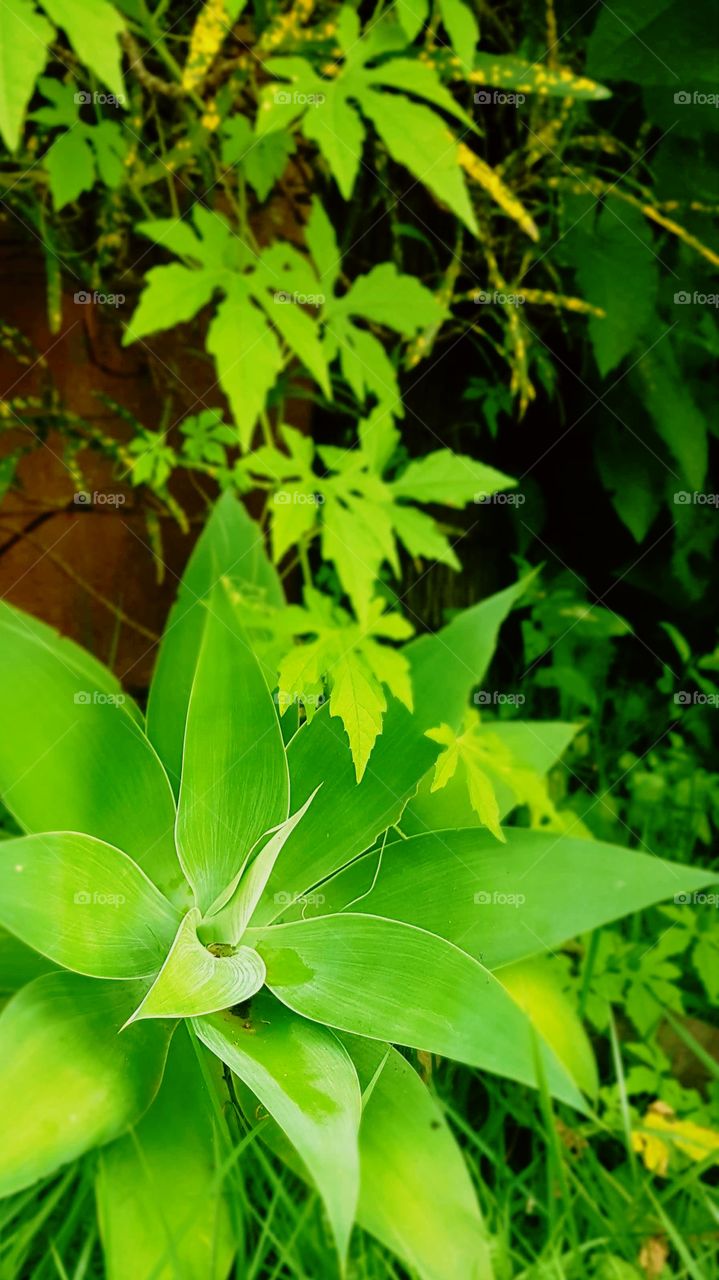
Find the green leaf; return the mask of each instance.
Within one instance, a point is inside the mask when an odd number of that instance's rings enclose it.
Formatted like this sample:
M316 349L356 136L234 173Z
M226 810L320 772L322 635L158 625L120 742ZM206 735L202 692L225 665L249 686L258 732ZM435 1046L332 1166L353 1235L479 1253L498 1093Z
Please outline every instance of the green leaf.
M174 1280L226 1280L235 1245L219 1167L214 1113L193 1047L185 1031L179 1028L170 1047L164 1078L155 1101L130 1134L107 1146L100 1154L96 1185L97 1203L107 1280Z
M593 101L605 99L612 95L607 87L565 67L549 67L541 62L534 62L510 55L501 55L479 52L475 55L473 72L468 78L463 67L452 67L451 59L447 59L447 69L454 78L476 84L485 84L518 91L524 94L533 93L544 96Z
M62 966L90 976L110 978L137 978L155 974L176 932L179 916L132 859L121 851L92 837L69 832L59 832L13 839L0 843L0 922L30 946Z
M516 481L491 467L485 465L468 456L456 454L451 449L441 449L411 461L399 478L392 482L391 487L395 496L428 503L441 503L456 507L460 507L498 491L516 486Z
M529 1017L539 1033L553 1050L583 1093L592 1098L596 1098L598 1087L597 1066L589 1039L580 1019L562 990L556 972L549 960L534 957L530 960L499 968L497 977Z
M225 165L241 165L248 183L252 187L261 203L265 201L270 192L285 170L289 157L295 150L295 144L290 131L281 131L255 136L250 122L245 116L234 116L222 125L222 160Z
M180 859L203 912L222 906L221 898L232 884L250 850L261 835L287 818L289 801L288 768L275 706L261 669L222 583L214 588L206 607L205 627L188 707L177 820L177 842Z
M315 320L283 290L277 290L273 296L258 291L254 295L264 311L267 318L278 331L292 352L301 360L312 375L328 399L331 397L326 360L319 336Z
M81 193L92 189L95 179L95 165L93 151L86 135L81 127L77 126L58 136L45 154L43 159L48 175L50 189L55 209L59 210L76 200Z
M137 307L123 337L123 345L127 345L147 335L190 320L208 303L221 283L220 274L207 271L194 271L180 264L173 264L152 268L145 275L145 286Z
M491 969L549 951L577 935L685 891L697 890L711 881L712 872L687 867L606 843L522 829L505 828L507 843L501 849L490 834L477 830L432 832L385 845L377 873L378 854L371 853L322 886L323 912L340 910L362 897L362 911L406 922L457 943Z
M261 311L250 301L247 285L238 280L228 292L226 300L219 306L208 332L206 347L215 359L220 383L229 403L238 428L241 449L249 449L259 415L264 409L267 395L275 383L283 364L279 343Z
M492 1280L487 1237L466 1165L439 1106L410 1064L391 1046L350 1036L341 1036L358 1072L364 1094L360 1136L360 1190L358 1222L403 1260L423 1280Z
M15 151L20 141L24 115L38 78L46 63L48 54L47 47L55 34L53 28L36 10L30 0L4 0L0 10L0 133L9 151Z
M410 661L418 725L425 730L445 721L457 730L460 726L473 689L483 679L494 652L500 627L513 607L525 592L532 576L528 575L514 584L461 612L448 624L433 635L423 635L410 642L403 650Z
M171 948L163 966L149 990L128 1020L129 1024L145 1019L188 1018L224 1009L247 1000L259 990L265 980L265 967L257 953L249 947L223 948L221 953L215 953L202 943L197 935L203 914L194 907L182 920Z
M96 836L130 855L164 891L179 891L184 883L173 843L175 808L167 777L150 743L116 690L117 681L88 655L74 657L80 651L16 610L0 609L0 703L5 728L0 735L0 796L26 832L77 831Z
M11 933L0 927L0 999L15 992L36 978L54 970L55 966L51 962L23 943Z
M385 262L374 267L367 274L357 277L348 292L327 307L329 314L360 316L374 323L388 327L406 336L410 337L428 325L439 323L444 310L436 297L416 278L399 272L393 262Z
M362 778L377 737L382 727L382 717L388 706L380 684L373 678L360 654L350 652L334 664L332 670L332 686L329 708L331 716L337 716L341 719L348 736L358 784Z
M315 196L312 201L311 213L305 228L305 238L320 281L328 290L332 290L338 278L341 266L341 258L333 226L320 200Z
M213 941L225 941L234 946L240 941L261 898L278 857L291 833L302 819L316 795L316 790L299 810L283 823L242 873L233 895L219 913L205 921L204 936L208 938L211 931Z
M464 768L470 804L480 821L503 844L506 839L500 827L499 807L492 783L482 766L484 758L477 748L471 727L458 736L449 725L442 725L438 729L428 730L426 735L446 748L436 762L434 778L431 785L431 792L442 790L456 773L457 767L461 762Z
M393 508L393 522L397 536L410 555L442 563L457 571L462 567L454 552L448 538L441 532L436 522L428 514L411 507L398 505Z
M293 803L302 803L322 783L322 787L305 818L288 840L281 859L269 881L264 900L255 917L263 922L280 916L290 902L367 848L388 827L397 822L408 799L437 756L437 748L417 729L414 719L398 701L391 702L371 762L359 785L342 727L331 720L324 707L293 738L287 750Z
M217 582L225 576L236 590L256 593L268 605L282 606L284 597L280 581L266 554L261 530L248 516L242 504L229 489L216 503L192 552L164 632L150 690L148 706L148 735L159 755L177 792L179 785L186 713L206 619L205 603Z
M80 60L123 102L124 85L120 63L120 47L117 36L125 29L124 20L113 6L105 0L41 0L42 6L51 19L64 30Z
M13 1123L6 1128L0 1153L0 1195L9 1195L47 1176L92 1148L114 1140L139 1119L153 1099L161 1082L172 1026L154 1023L117 1034L138 997L139 984L108 982L66 973L50 973L31 983L11 999L0 1016L0 1091L5 1099L12 1099Z
M398 95L391 95L368 89L362 98L362 110L373 122L392 159L405 166L416 179L423 183L442 204L446 205L475 236L480 235L458 159L457 142L447 125L437 114L424 105L411 102Z
M316 143L332 174L344 199L350 200L362 158L365 127L356 107L347 101L344 86L339 82L327 85L323 80L322 84L326 100L306 113L303 120L303 133L307 139Z
M439 0L439 7L443 24L450 37L452 47L468 73L473 67L476 48L479 41L479 27L471 8L460 0Z
M380 916L347 912L249 931L248 935L267 965L267 985L282 1002L301 1015L351 1033L405 1045L452 1058L536 1087L531 1027L528 1019L489 970L467 953L435 934ZM555 1096L581 1108L581 1095L553 1055L543 1046L542 1055L550 1089Z
M403 0L396 10L398 20L409 42L414 40L427 20L429 13L429 0Z
M200 1019L194 1024L199 1038L246 1083L289 1138L323 1197L341 1259L345 1258L357 1200L359 1177L358 1134L361 1102L357 1076L346 1050L330 1031L294 1016L265 992L253 1002L249 1014L244 1018L229 1011Z

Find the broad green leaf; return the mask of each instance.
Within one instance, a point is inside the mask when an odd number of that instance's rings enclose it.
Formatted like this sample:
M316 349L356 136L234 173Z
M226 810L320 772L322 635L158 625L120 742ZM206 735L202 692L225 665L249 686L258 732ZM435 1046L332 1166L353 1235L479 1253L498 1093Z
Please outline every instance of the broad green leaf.
M0 1095L12 1102L13 1124L6 1126L0 1156L0 1195L8 1195L52 1174L93 1147L113 1141L137 1121L151 1103L160 1084L172 1028L170 1024L148 1024L117 1035L142 990L140 984L108 982L67 973L51 973L35 980L13 997L0 1016Z
M478 228L458 159L457 141L444 121L434 112L422 104L414 103L399 95L392 95L368 89L362 98L362 113L370 118L393 160L405 166L416 179L423 183L442 204L446 205L475 236L479 234Z
M388 844L380 854L371 853L322 886L322 912L341 910L361 897L363 911L416 925L457 943L491 969L546 952L581 933L681 893L698 889L712 881L712 871L690 868L607 843L520 829L504 828L508 843L500 848L490 834L477 830L439 831Z
M147 335L190 320L208 303L221 282L219 273L193 270L178 263L151 268L144 277L144 288L138 305L129 322L123 338L123 345L128 345Z
M410 642L404 651L411 664L416 713L420 728L433 728L444 721L459 729L472 690L483 678L495 650L499 629L511 610L527 589L532 576L527 576L504 590L459 613L452 621L433 635L424 635Z
M436 522L424 512L415 508L398 504L393 509L393 523L398 538L410 555L445 564L458 572L461 566L446 535L441 532Z
M331 85L321 82L325 93L325 101L305 114L302 127L304 135L307 139L316 143L333 176L344 199L350 200L361 161L365 134L365 127L356 107L348 101L340 84Z
M100 1228L107 1280L201 1280L226 1280L235 1246L219 1165L214 1114L194 1048L185 1031L179 1028L171 1044L162 1085L152 1106L128 1135L107 1146L100 1154L96 1187Z
M42 6L52 21L64 30L80 60L123 102L124 85L120 63L120 48L118 37L125 27L125 23L115 7L106 0L41 0Z
M261 835L287 818L289 801L288 769L276 709L262 671L223 586L217 585L210 596L205 609L205 626L187 712L177 823L177 842L180 859L202 912L208 912L226 892L242 866L245 857Z
M225 576L237 590L258 594L264 603L279 606L285 602L279 578L266 555L261 531L249 517L242 504L229 489L216 503L191 555L165 628L151 685L148 706L148 734L164 764L176 792L179 785L186 713L205 622L205 602L219 580Z
M475 128L473 122L439 78L436 71L428 62L414 58L397 57L383 61L365 73L364 79L367 84L401 90L407 93L424 99L435 108L439 108L454 116L464 127ZM360 98L361 106L364 101L364 94Z
M281 859L270 879L263 903L258 908L256 918L263 922L278 917L295 898L369 847L387 827L397 822L408 799L437 756L437 748L417 729L414 719L399 702L393 700L388 709L381 734L361 783L357 784L352 760L342 726L331 720L324 707L294 736L287 750L293 803L303 803L321 783L322 787L304 819L288 840Z
M164 964L151 987L129 1019L128 1023L150 1018L189 1018L231 1007L248 999L260 989L265 979L265 966L255 951L246 946L209 949L198 937L198 928L202 920L201 912L194 907L183 919Z
M439 0L439 7L443 24L450 38L453 49L463 65L465 71L469 72L473 67L475 52L479 39L479 26L472 10L463 0Z
M59 135L52 144L42 159L48 174L50 190L55 210L60 210L66 205L76 200L82 192L91 190L95 180L95 165L93 152L87 137L80 127L76 126Z
M237 115L223 123L222 160L225 165L241 165L247 181L256 193L260 202L264 202L272 189L285 170L289 157L295 150L295 144L290 132L278 131L256 137L250 122L245 116Z
M174 803L167 777L154 750L116 690L116 683L109 673L95 674L99 665L89 658L75 660L76 649L16 610L0 610L0 796L25 832L76 831L96 836L129 854L164 891L180 891L184 882L173 844Z
M48 960L29 947L12 934L0 926L0 999L18 990L34 979L52 970L56 967Z
M268 986L284 1004L303 1016L355 1034L406 1045L451 1058L532 1085L536 1085L531 1024L494 976L473 957L433 933L375 915L342 913L247 932L266 964ZM550 1089L556 1097L582 1108L580 1094L552 1053L543 1046L541 1050Z
M237 280L228 291L228 296L218 308L207 335L206 347L215 359L220 383L229 403L238 428L240 443L243 450L249 449L259 415L264 410L267 394L274 385L283 365L282 355L278 341L263 314L250 300L247 286Z
M278 331L290 349L302 361L329 400L331 396L327 366L316 323L307 312L284 291L280 289L273 295L258 292L255 296L262 307L268 320Z
M340 298L333 301L327 308L331 315L350 315L359 316L409 337L426 326L439 323L442 316L442 308L436 297L414 277L399 272L393 262L385 262L375 266L367 274L357 277L348 291Z
M548 959L534 957L530 960L503 967L497 971L497 977L529 1017L539 1033L564 1065L579 1088L589 1097L596 1097L598 1086L597 1066L590 1042L580 1019L561 988L560 982Z
M11 839L0 844L0 923L22 940L61 966L91 976L110 978L138 978L153 975L162 963L176 931L180 916L129 856L96 838L67 831Z
M293 830L302 819L316 795L316 790L299 810L286 820L275 832L242 873L232 896L218 914L206 919L203 935L207 941L211 932L211 940L236 945L241 939L261 898L276 862Z
M516 481L491 467L485 465L468 456L454 453L451 449L441 449L411 461L402 474L392 482L391 489L395 496L428 503L441 503L452 506L461 507L475 500L501 490L515 487Z
M460 1151L438 1105L411 1065L391 1046L343 1034L342 1038L356 1067L364 1094L360 1136L360 1190L358 1222L402 1259L423 1280L492 1280L487 1237L472 1184Z
M37 80L47 61L47 47L55 34L53 28L36 10L30 0L3 0L0 10L0 133L9 151L15 151L20 141L24 114Z
M246 1083L289 1138L323 1197L340 1256L344 1260L355 1213L359 1179L358 1134L361 1105L359 1085L349 1054L330 1031L295 1016L265 992L253 1001L247 1017L227 1011L194 1022L199 1038Z

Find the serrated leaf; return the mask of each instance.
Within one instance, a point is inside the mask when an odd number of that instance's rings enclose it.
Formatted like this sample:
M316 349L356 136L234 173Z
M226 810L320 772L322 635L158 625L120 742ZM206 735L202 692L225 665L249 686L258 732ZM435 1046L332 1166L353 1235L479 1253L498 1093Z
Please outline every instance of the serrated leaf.
M0 133L10 151L16 151L21 138L23 118L37 80L47 61L48 46L55 34L53 28L36 10L30 0L4 0L0 10Z
M475 51L479 40L479 27L471 8L460 0L439 0L439 7L444 27L449 35L453 49L464 65L464 69L468 72L473 68Z
M445 564L457 571L462 567L448 539L439 529L436 523L430 516L412 507L397 504L393 509L393 521L396 534L411 556L417 556Z
M283 364L280 346L264 315L250 300L247 285L234 283L225 301L220 304L208 331L206 346L215 359L220 383L227 397L238 428L241 449L248 450L260 414L264 409L267 395L275 383Z
M0 844L0 922L23 941L63 967L88 975L107 978L139 978L156 973L176 931L179 915L132 859L121 851L93 837L69 832L58 832L6 840Z
M310 253L318 274L319 281L329 290L333 289L341 268L341 258L333 226L320 200L315 196L312 201L311 213L305 228L305 236Z
M128 1020L126 1026L144 1019L167 1018L189 1018L225 1009L247 1000L261 988L265 979L265 966L255 950L246 946L233 947L230 954L215 954L198 938L198 928L202 921L202 913L194 907L183 918L165 962L149 990Z
M370 89L362 96L362 110L373 122L392 159L405 166L415 178L424 184L442 204L446 205L475 236L480 235L458 160L458 144L445 122L426 106L412 102L398 95L392 96Z
M334 315L348 314L361 317L387 327L409 337L428 325L438 323L442 315L442 307L434 295L414 277L399 272L393 262L385 262L374 267L365 275L357 277L348 292L339 299L335 300L328 309Z
M41 0L42 6L51 19L64 30L81 61L123 102L124 85L120 63L120 48L118 36L125 28L124 20L114 7L105 0Z
M152 268L145 275L145 286L138 305L123 337L123 345L127 345L147 335L190 320L210 301L214 292L221 284L221 277L210 272L192 270L180 264L173 264Z
M451 449L441 449L411 461L399 478L390 483L393 493L398 497L412 498L417 501L461 507L474 500L480 495L487 495L516 485L516 481L491 467L485 465L466 455L455 454Z
M334 664L331 671L332 685L329 702L330 715L341 718L348 737L355 767L357 782L361 781L377 737L381 731L383 715L387 708L387 703L379 681L373 678L360 654L349 652Z
M316 143L332 174L344 199L348 200L351 196L361 161L366 128L357 110L344 96L344 86L337 84L327 86L322 82L325 91L325 101L307 111L304 117L302 128L305 137Z
M45 154L43 161L48 174L50 189L55 209L60 210L66 205L76 200L81 193L92 189L95 179L95 167L94 154L85 132L80 125L59 135Z

